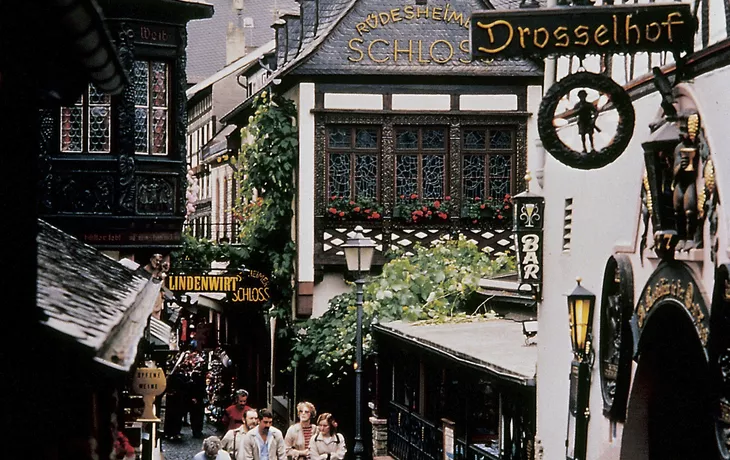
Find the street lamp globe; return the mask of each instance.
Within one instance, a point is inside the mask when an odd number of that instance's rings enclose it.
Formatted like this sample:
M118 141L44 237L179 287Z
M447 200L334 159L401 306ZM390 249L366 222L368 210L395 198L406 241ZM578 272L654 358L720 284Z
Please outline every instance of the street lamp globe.
M590 352L590 341L593 318L593 313L596 296L592 293L580 285L582 279L578 276L576 288L568 296L568 303L570 327L571 340L573 351L577 357L584 359Z
M376 244L373 240L363 235L363 228L358 225L350 235L346 243L342 245L347 263L348 271L358 273L368 272L371 267Z

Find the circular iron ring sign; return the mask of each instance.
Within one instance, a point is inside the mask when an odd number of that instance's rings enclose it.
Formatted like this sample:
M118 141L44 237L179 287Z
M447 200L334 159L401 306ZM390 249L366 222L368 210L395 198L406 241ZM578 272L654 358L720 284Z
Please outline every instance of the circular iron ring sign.
M629 96L620 85L604 75L587 72L579 72L567 76L549 88L542 100L538 113L538 131L544 147L560 162L574 168L587 170L601 168L615 161L627 147L632 137L635 123L635 112ZM599 151L581 152L576 151L569 147L559 138L557 130L553 123L558 104L562 98L576 88L591 88L607 96L609 101L618 112L619 118L616 128L616 133L608 145Z

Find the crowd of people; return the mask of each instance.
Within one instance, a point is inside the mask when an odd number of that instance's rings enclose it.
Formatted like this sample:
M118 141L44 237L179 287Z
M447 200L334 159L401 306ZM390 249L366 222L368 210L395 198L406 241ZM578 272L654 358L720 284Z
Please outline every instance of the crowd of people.
M344 460L346 449L344 437L337 430L337 423L331 413L323 413L317 416L314 405L306 401L300 402L297 406L298 421L287 429L286 434L273 426L273 413L267 409L256 410L247 405L248 392L239 389L235 394L235 402L226 409L224 417L227 430L222 439L216 436L207 437L203 442L202 451L194 456L194 460Z

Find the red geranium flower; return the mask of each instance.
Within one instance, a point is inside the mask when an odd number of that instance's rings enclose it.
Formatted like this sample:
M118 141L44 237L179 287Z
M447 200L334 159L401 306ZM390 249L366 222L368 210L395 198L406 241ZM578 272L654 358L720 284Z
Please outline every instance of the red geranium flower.
M375 219L379 219L381 216L378 212L374 212L372 215L372 218Z
M434 201L433 206L435 209L439 209L441 205L441 204L439 200L435 200L437 201Z
M481 210L485 209L486 205L485 204L481 204L480 207L480 209L483 209Z
M418 195L414 193L415 194L411 194L410 198L413 199L417 199L418 197Z
M447 196L443 199L446 201L450 201L451 199L451 197L449 196Z
M336 208L332 207L330 209L329 207L329 212L333 214L337 214L337 212Z
M354 208L353 211L356 212L360 212L361 208L358 206Z
M344 217L345 213L342 211L341 211L337 214L341 217Z
M477 196L477 197L474 198L475 201L480 201L481 199L481 198Z

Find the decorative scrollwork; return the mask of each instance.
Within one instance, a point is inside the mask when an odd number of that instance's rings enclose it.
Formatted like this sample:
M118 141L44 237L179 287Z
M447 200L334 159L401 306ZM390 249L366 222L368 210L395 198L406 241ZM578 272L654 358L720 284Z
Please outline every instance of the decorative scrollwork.
M545 149L560 162L576 169L594 169L604 167L617 159L627 147L633 135L635 120L635 113L629 96L620 85L604 75L587 72L579 72L567 76L552 86L543 97L538 113L538 130ZM592 139L597 114L591 110L592 104L583 97L575 109L578 117L578 124L584 147L584 152L578 152L569 147L561 140L553 123L559 102L573 90L579 88L591 88L605 95L618 113L619 118L616 128L616 133L609 143L599 151L593 150ZM592 150L587 152L585 142L587 136L589 138ZM586 91L580 91L581 96Z

